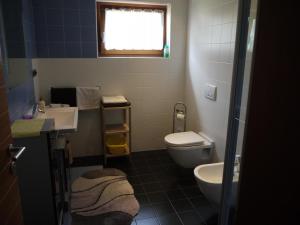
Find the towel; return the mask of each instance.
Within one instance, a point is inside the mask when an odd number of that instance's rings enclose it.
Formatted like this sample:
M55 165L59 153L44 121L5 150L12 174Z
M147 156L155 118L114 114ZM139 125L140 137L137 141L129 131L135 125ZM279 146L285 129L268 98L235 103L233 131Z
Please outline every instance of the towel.
M79 109L80 110L85 110L98 109L100 104L100 92L99 87L76 87L77 105Z
M130 102L123 96L103 96L102 99L102 105L105 107L117 107L130 106Z
M31 137L35 137L40 135L40 132L44 124L45 120L43 119L32 119L30 120L16 120L11 127L12 133L13 138L20 138Z

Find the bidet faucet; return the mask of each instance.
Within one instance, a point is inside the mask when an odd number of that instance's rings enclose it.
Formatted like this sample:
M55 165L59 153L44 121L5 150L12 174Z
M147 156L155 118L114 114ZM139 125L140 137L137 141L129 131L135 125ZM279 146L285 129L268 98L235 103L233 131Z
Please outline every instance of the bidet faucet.
M234 169L235 167L235 173L239 173L240 171L240 165L241 159L241 155L236 155L235 158Z

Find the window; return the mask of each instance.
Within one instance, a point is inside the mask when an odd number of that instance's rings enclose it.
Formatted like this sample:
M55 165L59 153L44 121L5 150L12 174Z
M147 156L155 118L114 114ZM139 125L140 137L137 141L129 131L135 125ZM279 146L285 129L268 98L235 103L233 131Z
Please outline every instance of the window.
M98 33L98 44L99 56L163 56L163 50L166 43L166 19L167 7L162 5L135 4L119 3L97 2L97 9Z

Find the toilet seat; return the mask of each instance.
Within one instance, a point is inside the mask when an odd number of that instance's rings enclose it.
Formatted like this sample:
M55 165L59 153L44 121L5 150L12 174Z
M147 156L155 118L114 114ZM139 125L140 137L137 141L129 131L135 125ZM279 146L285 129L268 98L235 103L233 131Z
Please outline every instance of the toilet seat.
M184 132L174 133L170 134L165 137L165 141L167 145L177 147L185 147L200 146L204 144L205 140L203 137L196 133L192 131L187 131L189 132Z

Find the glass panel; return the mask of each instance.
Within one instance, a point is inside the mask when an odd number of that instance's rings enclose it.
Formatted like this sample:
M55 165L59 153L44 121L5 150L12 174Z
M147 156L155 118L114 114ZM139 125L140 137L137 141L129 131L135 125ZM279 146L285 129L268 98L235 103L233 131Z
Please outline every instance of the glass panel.
M236 119L238 122L239 127L238 128L238 133L236 151L236 156L235 160L233 182L232 191L232 195L233 203L230 216L229 217L229 224L234 224L235 210L236 206L238 187L237 189L238 184L240 167L240 163L242 155L243 143L246 118L247 107L249 91L251 74L252 57L254 42L255 28L256 22L257 4L257 0L252 0L251 3L250 14L248 20L248 26L247 45L245 63L243 80L241 94L241 101L238 107L239 111L239 115Z
M27 21L24 19L24 15L23 4L21 0L12 0L8 1L1 1L0 7L1 15L0 22L1 20L1 27L0 31L1 35L2 55L4 63L4 67L6 78L6 83L7 87L11 89L20 85L24 83L28 79L32 72L31 69L31 60L27 57L27 53L25 38L30 35L28 34L25 35L25 30L24 28Z
M105 9L105 23L104 44L106 50L163 50L164 34L164 12L160 10L154 10L124 9Z

